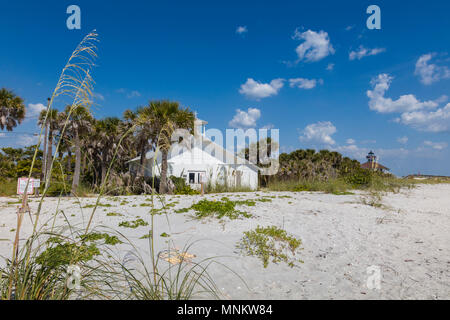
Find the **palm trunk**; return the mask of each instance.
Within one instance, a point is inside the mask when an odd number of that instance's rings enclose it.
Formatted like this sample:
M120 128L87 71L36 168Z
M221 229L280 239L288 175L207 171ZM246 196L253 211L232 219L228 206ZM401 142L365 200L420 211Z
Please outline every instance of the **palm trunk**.
M72 167L71 162L72 158L72 154L70 150L71 149L68 149L67 162L67 167L66 169L68 174L70 174L72 171Z
M53 137L51 130L50 132L49 130L48 143L46 167L46 172L45 177L46 181L50 175L51 178L51 171L52 155Z
M146 155L145 148L146 147L142 147L141 149L140 166L138 171L141 176L145 176L145 170L144 163Z
M72 187L72 192L71 190L72 195L76 194L79 184L80 177L81 157L81 152L80 141L78 132L75 132L75 140L74 138L75 146L75 165L73 178Z
M41 181L43 181L46 179L47 165L47 148L48 130L48 126L49 125L45 124L44 143L43 151L41 177Z
M101 166L101 183L103 184L106 178L107 170L106 161L102 161Z
M160 193L163 194L167 193L167 173L168 165L167 161L168 155L168 151L166 150L161 150L162 161L161 168L160 188Z
M81 169L81 172L84 172L86 167L87 160L87 156L85 155L83 158Z

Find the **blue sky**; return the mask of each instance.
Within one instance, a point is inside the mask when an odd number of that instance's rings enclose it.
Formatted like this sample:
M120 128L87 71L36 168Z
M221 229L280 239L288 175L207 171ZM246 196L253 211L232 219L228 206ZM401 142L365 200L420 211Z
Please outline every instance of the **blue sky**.
M3 43L0 52L0 86L11 89L26 101L29 118L12 133L0 133L0 146L22 146L32 141L32 136L25 134L37 131L33 114L52 92L67 58L84 35L95 28L99 34L99 58L93 74L97 96L94 112L97 117L120 116L124 110L146 104L151 99L172 99L197 111L200 118L209 121L208 128L253 127L271 127L280 129L281 151L290 151L300 148L329 148L363 161L366 153L372 148L383 164L391 168L394 174L424 173L450 175L449 157L450 131L450 28L450 3L446 1L230 1L130 1L19 1L3 3L0 13L0 35ZM66 7L76 3L81 9L81 30L68 30L66 26ZM370 30L366 27L367 7L376 3L381 9L381 30Z

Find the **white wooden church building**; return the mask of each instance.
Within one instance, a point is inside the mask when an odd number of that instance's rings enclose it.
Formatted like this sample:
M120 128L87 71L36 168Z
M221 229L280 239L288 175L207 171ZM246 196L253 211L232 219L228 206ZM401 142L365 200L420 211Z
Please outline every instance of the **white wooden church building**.
M226 185L230 187L245 187L254 190L258 189L258 167L245 159L234 154L210 140L206 136L206 121L196 119L194 125L194 136L190 135L190 142L183 144L174 143L168 157L168 168L167 177L171 176L182 177L193 188L199 189L201 183L208 185ZM146 159L144 163L145 169L145 176L150 177L154 175L160 177L161 161L161 153L152 151L146 154ZM140 156L129 161L129 166L130 172L134 173L138 172L140 164Z

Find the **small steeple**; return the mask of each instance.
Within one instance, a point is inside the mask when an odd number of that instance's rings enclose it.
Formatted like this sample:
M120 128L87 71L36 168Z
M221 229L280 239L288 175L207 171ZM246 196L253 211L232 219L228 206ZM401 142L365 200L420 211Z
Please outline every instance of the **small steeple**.
M197 118L197 112L195 112L194 131L194 136L205 136L206 132L206 125L208 122Z

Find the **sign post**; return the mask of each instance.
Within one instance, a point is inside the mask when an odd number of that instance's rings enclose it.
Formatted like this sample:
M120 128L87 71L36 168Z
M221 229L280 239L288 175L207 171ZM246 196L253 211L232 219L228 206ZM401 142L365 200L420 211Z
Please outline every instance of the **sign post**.
M33 189L34 187L35 192L34 192L36 196L39 196L40 183L41 183L40 179L32 179L33 185Z

